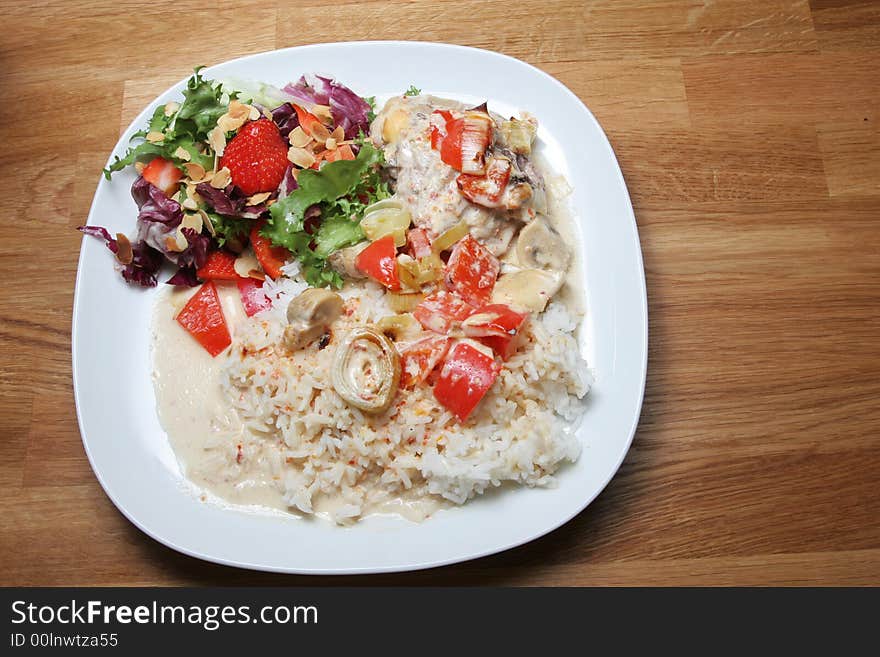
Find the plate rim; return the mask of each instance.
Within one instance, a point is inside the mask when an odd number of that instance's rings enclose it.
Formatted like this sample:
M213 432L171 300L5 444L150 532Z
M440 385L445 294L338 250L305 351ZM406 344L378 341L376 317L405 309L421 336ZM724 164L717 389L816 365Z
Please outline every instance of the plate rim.
M77 355L77 345L85 238L81 242L75 281L71 330L71 355L72 379L78 429L89 464L104 492L119 512L143 533L163 545L188 556L220 565L264 572L307 575L352 575L409 572L465 562L500 553L539 539L555 531L586 509L605 489L617 473L630 450L641 418L647 379L649 326L647 292L643 253L631 197L614 150L604 130L584 101L558 79L534 65L521 59L492 50L443 42L402 40L360 40L307 44L257 52L226 60L202 68L201 72L210 74L215 67L259 58L268 55L331 47L394 46L423 46L463 51L514 62L529 69L579 105L601 137L613 161L613 174L624 191L628 230L638 247L635 252L638 275L636 279L640 296L641 315L644 320L640 329L642 354L636 407L625 439L616 458L616 463L602 483L573 510L534 534L462 556L413 562L398 566L372 566L337 568L300 568L250 562L202 552L176 542L173 538L156 533L126 508L110 486L92 454L84 429L79 389L80 370ZM109 164L120 141L134 127L155 101L185 83L186 77L166 88L144 107L121 133L107 158ZM98 196L97 186L86 219L86 225L94 212Z

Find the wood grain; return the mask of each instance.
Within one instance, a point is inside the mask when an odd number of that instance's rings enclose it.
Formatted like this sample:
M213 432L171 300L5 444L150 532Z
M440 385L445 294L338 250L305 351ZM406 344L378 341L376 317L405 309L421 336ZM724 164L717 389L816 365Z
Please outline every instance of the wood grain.
M0 453L0 583L32 585L196 584L723 585L880 584L880 150L879 3L842 0L593 1L589 2L341 1L200 3L189 0L1 3L9 25L0 41L1 200L5 230L0 255L0 423L5 447ZM208 564L178 554L145 537L117 512L99 486L83 453L76 422L70 368L71 304L80 237L73 229L85 220L101 167L124 125L151 99L198 64L286 46L336 40L392 38L447 41L492 49L525 59L559 78L582 98L607 130L630 188L640 230L649 292L650 364L644 408L634 445L618 475L592 505L567 525L529 545L470 563L412 574L330 579L259 574Z

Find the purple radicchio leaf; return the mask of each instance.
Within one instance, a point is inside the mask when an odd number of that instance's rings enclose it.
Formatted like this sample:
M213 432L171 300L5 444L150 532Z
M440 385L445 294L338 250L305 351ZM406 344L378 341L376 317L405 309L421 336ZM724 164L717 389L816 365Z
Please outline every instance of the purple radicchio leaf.
M76 229L86 234L104 240L108 248L112 253L116 254L118 251L117 241L109 233L106 228L99 226L93 226L83 225L85 226L80 226Z
M238 189L231 185L227 188L231 190L228 194L224 189L218 189L214 187L207 182L201 182L196 187L197 192L218 214L229 216L238 216L244 207L245 203L245 199Z
M285 197L293 191L298 189L298 184L293 172L294 168L291 163L287 168L278 190L278 198L282 198Z
M304 108L310 111L314 105L328 105L330 94L330 79L325 77L314 75L304 76L303 74L297 82L286 85L282 90L289 94L297 104L301 104Z
M191 228L185 227L181 231L188 243L188 247L183 252L179 253L177 263L182 266L194 266L198 268L204 265L207 259L207 255L211 244L211 240L209 236L197 232Z
M132 245L132 261L122 267L121 274L127 282L140 285L144 287L151 287L157 284L156 275L163 262L163 255L143 242L137 242ZM81 226L77 229L85 234L104 240L107 247L114 254L118 252L117 242L104 227L96 226Z
M154 287L157 283L156 276L164 260L163 253L152 248L144 242L138 242L132 245L133 259L122 271L122 276L127 282L137 284L146 287Z
M369 128L368 118L370 107L368 103L349 88L332 79L316 75L303 76L294 84L289 84L284 87L284 91L301 101L306 109L311 110L314 105L328 105L335 126L343 128L346 139L354 139L361 132L367 133Z
M173 237L183 218L183 210L178 202L166 196L164 192L146 181L142 176L133 183L131 193L139 209L137 224L138 229L137 242L145 242L154 249L166 255L172 262L177 263L178 254L167 249L167 237Z
M273 120L276 124L283 139L287 141L290 133L295 128L299 126L299 121L296 113L293 107L290 103L284 103L271 111Z
M194 287L200 284L197 275L195 266L186 266L184 267L180 267L177 271L165 284L176 286Z

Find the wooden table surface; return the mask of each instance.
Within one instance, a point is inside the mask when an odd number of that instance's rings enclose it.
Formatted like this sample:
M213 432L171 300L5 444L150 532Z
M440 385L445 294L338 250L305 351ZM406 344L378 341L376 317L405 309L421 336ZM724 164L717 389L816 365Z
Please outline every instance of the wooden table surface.
M0 312L0 542L1 585L303 584L578 585L613 584L880 584L880 14L880 3L839 0L598 1L378 2L331 1L202 3L183 1L5 2L0 75L3 156L0 160L2 218ZM523 59L559 78L582 98L608 133L632 195L643 249L649 297L650 351L647 389L639 429L623 467L597 500L566 526L527 546L465 564L412 574L337 578L286 577L221 567L180 555L145 536L117 511L100 487L85 458L76 421L70 365L71 305L81 235L73 229L85 220L99 173L121 130L150 99L201 63L208 65L245 54L314 42L389 38L444 41L496 50Z

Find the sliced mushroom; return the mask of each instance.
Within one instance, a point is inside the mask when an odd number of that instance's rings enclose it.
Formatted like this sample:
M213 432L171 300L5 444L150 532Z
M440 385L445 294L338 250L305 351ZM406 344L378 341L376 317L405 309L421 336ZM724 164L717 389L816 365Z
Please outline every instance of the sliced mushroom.
M501 276L496 282L491 299L493 303L507 304L512 307L532 312L542 312L551 298L558 292L563 282L563 277L562 273L535 269L523 269L512 273Z
M287 314L289 325L285 328L284 342L291 351L303 348L325 333L327 329L342 313L343 301L339 295L323 288L309 288L293 299L288 305Z
M370 413L381 413L388 409L398 389L401 370L400 360L397 350L388 337L371 328L361 327L354 330L347 335L343 343L338 347L331 372L331 380L334 388L345 401L363 411Z
M538 216L521 230L516 247L517 258L521 267L564 273L568 268L571 258L571 254L561 235L555 230L545 218Z
M340 249L332 253L328 258L328 262L333 269L345 277L352 279L362 279L367 277L357 269L355 265L355 258L371 243L368 241L364 241L353 246Z

